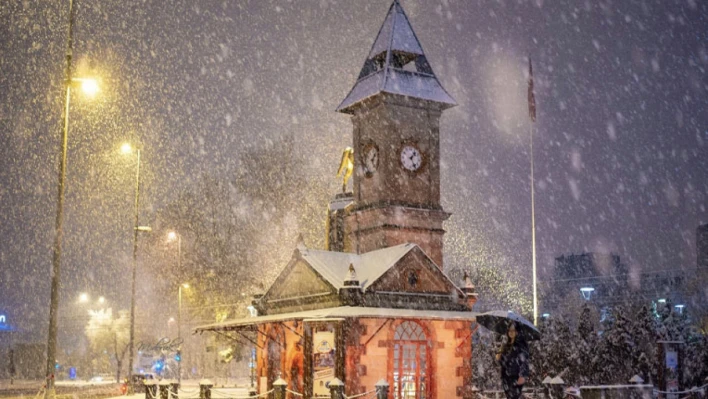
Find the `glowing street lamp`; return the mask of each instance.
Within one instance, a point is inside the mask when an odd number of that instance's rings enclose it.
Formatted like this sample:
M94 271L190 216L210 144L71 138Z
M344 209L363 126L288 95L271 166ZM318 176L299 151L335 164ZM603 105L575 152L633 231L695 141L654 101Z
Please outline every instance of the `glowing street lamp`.
M123 143L121 146L120 150L122 154L128 155L133 153L133 149L131 144L129 143Z
M99 86L97 80L92 78L72 78L71 81L73 82L80 83L82 91L88 96L93 97L99 90Z
M88 302L89 298L87 293L81 293L79 296L79 302L83 303Z
M581 293L583 296L585 300L589 300L591 298L591 294L596 290L592 287L584 287L580 288Z

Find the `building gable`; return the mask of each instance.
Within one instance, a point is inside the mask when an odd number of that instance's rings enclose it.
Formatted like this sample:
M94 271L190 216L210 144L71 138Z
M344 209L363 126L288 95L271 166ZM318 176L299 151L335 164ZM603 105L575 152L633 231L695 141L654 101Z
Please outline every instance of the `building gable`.
M390 292L420 294L428 294L449 295L456 293L458 297L463 295L459 290L449 279L432 261L420 248L416 246L404 256L400 259L385 273L372 284L368 290L376 292Z
M337 290L318 273L304 260L299 256L296 255L276 280L263 298L265 302L271 302L289 300L297 300L306 297L321 295L337 294Z

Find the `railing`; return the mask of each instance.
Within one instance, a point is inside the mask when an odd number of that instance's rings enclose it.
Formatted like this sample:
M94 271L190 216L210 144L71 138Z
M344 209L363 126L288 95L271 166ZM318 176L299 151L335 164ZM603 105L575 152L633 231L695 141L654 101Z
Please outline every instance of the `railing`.
M208 380L204 380L200 381L199 389L190 391L179 389L177 383L164 383L160 384L158 397L158 384L152 383L146 384L146 388L145 399L256 399L266 397L274 399L285 399L288 394L292 395L298 399L306 399L305 394L288 389L286 380L278 379L273 384L273 389L263 393L257 394L253 391L249 392L249 395L236 395L232 392L213 388L214 384ZM378 382L375 389L370 391L348 396L344 394L344 383L340 380L336 378L329 383L330 399L388 399L389 384L383 379Z
M181 389L176 382L163 382L158 385L156 381L148 381L145 385L145 399L256 399L260 398L281 399L286 399L288 394L297 399L313 399L300 392L293 391L287 388L287 381L278 378L273 384L273 389L260 393L251 390L247 395L240 395L230 390L218 389L213 388L214 384L207 380L202 380L198 389L189 390ZM668 392L655 389L650 385L627 385L580 386L580 395L568 391L552 395L551 398L581 398L585 399L602 398L661 398L671 397L681 399L689 399L704 398L708 384L695 388L678 392ZM348 396L344 394L344 383L337 378L329 382L330 399L388 399L389 391L389 384L383 379L376 383L375 389L369 391ZM483 391L473 388L470 397L474 399L505 399L505 393L500 390L489 390ZM530 387L524 389L521 397L525 399L541 399L549 398L545 388Z

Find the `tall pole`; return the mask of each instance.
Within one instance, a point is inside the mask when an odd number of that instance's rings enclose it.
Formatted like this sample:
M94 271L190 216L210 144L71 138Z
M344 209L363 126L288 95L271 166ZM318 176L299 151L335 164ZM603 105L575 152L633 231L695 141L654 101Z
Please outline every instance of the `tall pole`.
M528 102L530 122L530 131L529 135L530 145L530 159L531 173L530 177L531 191L531 201L532 245L532 268L533 290L533 311L534 325L538 325L538 309L537 286L536 244L535 229L535 198L534 175L534 163L533 140L533 126L536 120L536 107L533 80L533 76L531 59L529 56L529 70L528 93Z
M182 298L182 284L180 284L178 290L178 320L177 324L178 332L178 339L181 347L181 320ZM178 384L181 384L181 361L182 363L181 354L180 350L180 357L177 363L178 379Z
M533 307L534 325L538 325L538 309L537 286L537 275L536 252L535 221L535 199L534 176L534 166L533 143L533 123L530 124L530 136L531 180L531 207L532 237L532 267L533 289Z
M136 285L137 257L138 242L139 222L139 204L140 182L140 148L137 151L137 162L135 188L135 203L134 226L133 264L132 271L131 303L130 318L129 356L128 365L129 369L128 374L128 389L130 395L134 393L133 379L134 345L135 321L135 307Z
M73 0L69 0L69 25L67 43L65 77L65 87L66 93L65 97L64 120L61 139L61 153L59 161L57 207L55 226L55 237L53 247L50 300L49 325L47 347L46 378L46 385L45 398L52 399L56 396L54 384L54 374L56 358L57 328L57 321L60 281L61 249L63 234L63 209L65 185L69 120L72 75L73 35L73 30L75 11Z
M181 266L181 234L177 234L178 242L178 272L180 280L184 279L183 278Z

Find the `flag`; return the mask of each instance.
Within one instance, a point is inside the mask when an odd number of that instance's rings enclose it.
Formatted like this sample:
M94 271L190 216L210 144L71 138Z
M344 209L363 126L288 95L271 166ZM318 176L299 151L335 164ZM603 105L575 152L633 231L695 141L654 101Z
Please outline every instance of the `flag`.
M529 69L528 92L528 100L529 116L532 122L536 122L536 105L535 100L533 80L532 65L530 57L529 58Z

